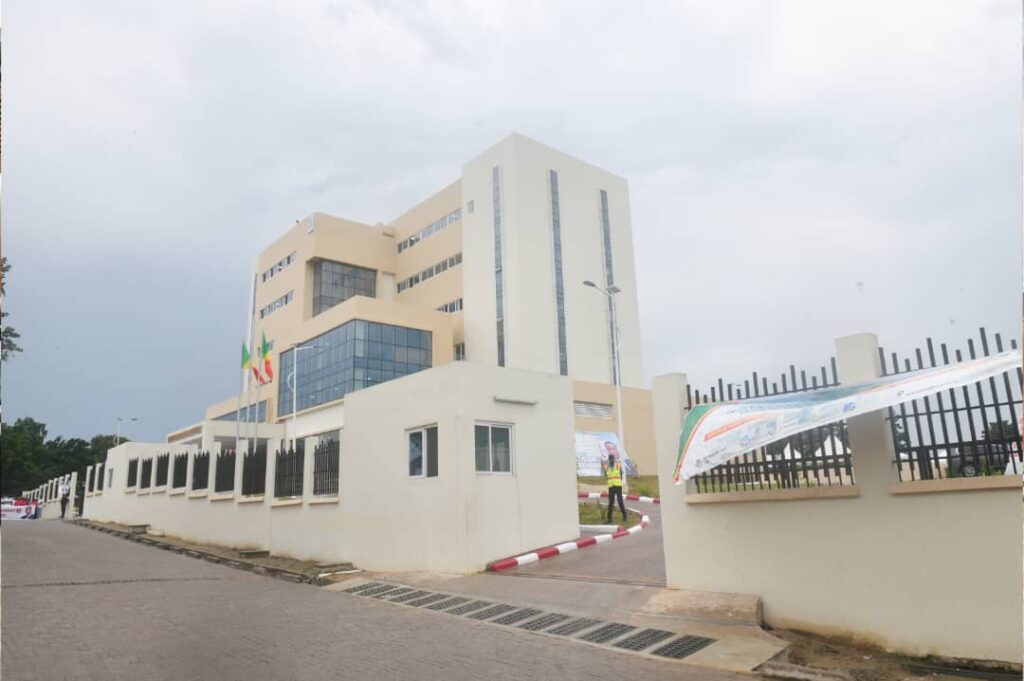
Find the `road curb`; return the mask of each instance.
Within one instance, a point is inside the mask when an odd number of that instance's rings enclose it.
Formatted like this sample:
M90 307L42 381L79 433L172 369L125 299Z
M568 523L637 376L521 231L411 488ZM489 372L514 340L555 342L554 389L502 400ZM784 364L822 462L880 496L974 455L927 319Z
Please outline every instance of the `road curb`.
M229 558L212 553L197 549L187 548L146 535L141 535L135 532L120 530L84 520L78 520L70 521L76 525L122 538L128 540L166 550L192 558L201 559L229 567L284 580L295 583L305 583L320 586L330 583L326 580L283 568L261 565L241 559Z
M623 495L625 500L636 501L646 503L660 504L660 498L634 495L627 495ZM599 499L608 497L608 492L603 492L599 493L595 492L578 492L578 498L583 499Z
M650 521L648 515L643 515L639 524L628 529L610 533L596 535L575 540L540 549L536 551L495 561L487 565L487 571L497 572L528 564L613 540L638 533L648 526Z

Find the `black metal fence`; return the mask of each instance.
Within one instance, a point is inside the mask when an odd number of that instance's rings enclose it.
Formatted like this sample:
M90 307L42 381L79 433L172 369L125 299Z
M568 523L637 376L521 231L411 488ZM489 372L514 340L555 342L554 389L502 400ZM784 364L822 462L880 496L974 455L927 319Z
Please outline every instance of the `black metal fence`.
M94 484L96 469L96 465L94 465L88 470L87 481L87 492L94 492Z
M242 494L246 496L261 495L265 493L266 468L266 447L260 447L253 451L246 452L243 456L242 465Z
M290 449L283 451L277 451L275 459L275 475L274 496L277 498L302 496L303 490L303 451Z
M794 435L786 439L752 451L693 478L693 489L698 493L850 485L855 483L846 424L846 420ZM832 356L828 365L811 374L790 365L788 373L782 373L777 381L753 371L751 378L729 384L721 379L706 391L687 389L687 409L702 404L811 391L839 385L836 362Z
M234 483L236 459L235 451L231 450L219 453L216 461L215 480L214 492L226 492L233 491L234 487Z
M169 461L170 457L169 453L165 453L158 456L156 460L156 474L155 487L167 486L169 467Z
M175 454L172 478L172 488L181 488L186 486L187 482L187 475L188 453Z
M147 458L142 461L139 485L139 489L145 489L150 487L152 482L152 474L153 462L152 458ZM92 485L92 480L90 476L90 490Z
M1021 475L1021 433L1019 417L1021 409L1022 369L1018 366L1015 370L957 389L952 389L890 408L888 413L895 450L894 466L901 481L1011 474ZM924 350L916 348L911 357L900 357L894 352L888 356L881 347L879 352L883 375L891 375L958 363L1017 348L1017 341L1011 339L1007 349L1000 334L995 334L991 343L985 329L981 327L977 345L974 339L968 339L966 356L960 349L950 350L944 342L936 346L931 338L926 339Z
M138 458L128 460L127 479L127 487L131 488L137 486L138 472Z
M104 478L106 473L105 466L93 468L96 470L96 489L101 492L104 488Z
M198 490L207 489L208 485L209 471L209 453L205 452L195 454L193 462L192 479L192 490Z
M327 440L317 445L314 452L313 489L313 495L337 496L339 488L339 460L340 448L338 440Z

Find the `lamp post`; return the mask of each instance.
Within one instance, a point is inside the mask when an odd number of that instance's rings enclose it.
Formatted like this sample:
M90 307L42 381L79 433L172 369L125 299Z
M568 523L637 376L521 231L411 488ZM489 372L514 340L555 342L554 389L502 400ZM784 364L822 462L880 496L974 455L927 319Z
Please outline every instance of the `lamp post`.
M300 350L313 349L320 346L314 345L300 345L296 344L292 346L293 354L293 366L287 380L291 388L292 394L291 436L292 444L291 448L294 453L296 446L296 424L297 402L297 384L298 354Z
M135 422L140 420L136 417L132 417L128 418L124 417L116 417L117 425L117 433L115 439L115 447L119 445L121 436L121 424Z
M617 433L621 446L625 448L621 387L620 337L617 319L615 295L622 291L615 284L604 288L600 287L590 280L584 280L583 284L596 290L606 297L609 302L613 332L612 344L613 348L614 380L616 388L617 428Z

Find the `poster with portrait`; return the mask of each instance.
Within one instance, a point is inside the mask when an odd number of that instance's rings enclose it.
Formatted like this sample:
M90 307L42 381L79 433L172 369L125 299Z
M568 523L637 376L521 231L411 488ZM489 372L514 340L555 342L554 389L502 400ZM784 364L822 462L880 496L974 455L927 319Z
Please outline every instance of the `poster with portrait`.
M615 454L620 458L625 474L632 476L636 475L636 468L614 432L576 431L575 436L575 444L578 476L604 476L601 463L606 460L611 452Z

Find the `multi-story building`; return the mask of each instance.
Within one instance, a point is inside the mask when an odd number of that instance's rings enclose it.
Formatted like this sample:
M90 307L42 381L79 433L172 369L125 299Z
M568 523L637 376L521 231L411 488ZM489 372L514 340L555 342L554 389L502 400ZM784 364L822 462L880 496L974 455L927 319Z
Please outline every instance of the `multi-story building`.
M576 430L617 432L614 332L609 298L583 282L620 289L616 296L626 448L642 473L655 471L650 393L644 389L628 188L625 179L514 133L464 165L459 179L390 222L369 225L316 212L296 224L260 254L255 267L250 338L271 340L274 382L261 388L258 402L250 390L244 398L261 423L260 439L332 437L345 425L345 397L355 391L449 362L460 361L567 376L572 381ZM237 396L207 408L205 422L169 435L169 442L234 445Z

